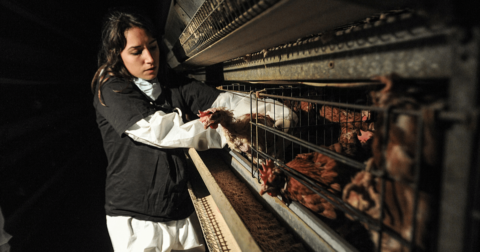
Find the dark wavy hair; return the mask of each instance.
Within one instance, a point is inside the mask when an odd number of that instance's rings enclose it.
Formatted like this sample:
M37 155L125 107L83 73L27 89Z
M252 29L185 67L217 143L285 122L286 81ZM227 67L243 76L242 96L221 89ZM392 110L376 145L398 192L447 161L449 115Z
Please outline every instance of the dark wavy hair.
M105 107L101 94L101 86L111 77L117 77L125 79L129 82L133 81L133 77L126 68L120 55L126 45L125 31L135 27L144 29L149 36L156 38L157 34L152 22L145 14L132 8L122 8L110 9L104 20L101 39L101 47L98 56L98 68L92 80L91 85L92 93L95 93L97 83L98 85L98 97L101 104ZM115 90L115 92L123 92L121 91Z

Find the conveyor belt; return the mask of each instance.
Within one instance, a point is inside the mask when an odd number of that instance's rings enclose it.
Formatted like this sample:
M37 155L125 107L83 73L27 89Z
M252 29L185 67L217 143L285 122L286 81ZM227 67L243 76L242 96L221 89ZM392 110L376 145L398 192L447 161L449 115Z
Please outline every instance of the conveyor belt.
M189 192L197 214L209 251L213 252L234 251L241 251L237 243L220 212L218 211L218 207L213 199L204 186L198 185L198 182L194 189L190 183L189 186Z
M235 211L223 192L218 185L210 172L198 154L193 148L188 151L187 157L191 160L198 171L211 196L207 198L201 197L191 193L193 202L195 203L197 214L203 223L201 223L208 245L214 251L223 251L224 245L231 251L236 251L233 249L238 248L242 251L261 251L242 221ZM231 240L230 236L231 232L235 234L234 240ZM221 224L224 219L226 226ZM197 188L194 183L192 188ZM230 237L227 239L220 238L223 237ZM214 214L213 209L217 210ZM199 182L198 180L191 180ZM217 230L214 228L220 228ZM218 248L220 250L214 250Z

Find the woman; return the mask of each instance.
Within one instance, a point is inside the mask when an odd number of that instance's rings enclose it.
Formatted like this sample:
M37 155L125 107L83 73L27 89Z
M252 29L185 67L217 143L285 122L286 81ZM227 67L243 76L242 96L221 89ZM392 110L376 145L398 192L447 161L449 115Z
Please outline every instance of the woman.
M249 99L234 96L229 93L221 93L200 82L182 78L175 78L161 70L160 55L156 33L150 21L143 16L133 12L115 10L110 13L105 23L102 35L102 46L99 56L99 67L92 81L92 88L97 119L108 161L106 185L106 201L107 227L115 251L168 251L175 250L204 251L200 232L194 228L196 218L187 188L188 176L184 151L180 148L194 147L198 150L213 148L223 148L226 139L219 134L221 128L204 130L202 123L197 120L184 124L187 116L194 117L197 111L215 107L235 108L238 114L250 109ZM282 117L279 107L277 107L277 117Z
M164 75L161 82L156 78L160 68L159 49L155 31L150 21L138 13L115 10L110 13L104 27L102 37L102 46L99 56L100 66L92 82L92 90L95 94L94 101L99 128L101 132L108 161L106 185L106 202L107 226L115 251L143 251L147 248L157 248L161 251L197 249L194 251L204 251L201 236L193 227L195 220L194 209L188 194L185 155L182 149L162 149L158 147L196 147L203 149L222 146L220 136L215 130L203 130L203 125L199 124L200 131L191 132L187 130L176 136L186 133L208 141L204 146L191 146L188 141L175 145L161 137L154 136L173 131L155 132L156 128L172 127L169 122L181 121L178 113L171 113L174 107L189 114L209 108L218 96L218 92L201 83L177 79L174 87L170 86L169 80ZM196 137L187 137L191 143Z

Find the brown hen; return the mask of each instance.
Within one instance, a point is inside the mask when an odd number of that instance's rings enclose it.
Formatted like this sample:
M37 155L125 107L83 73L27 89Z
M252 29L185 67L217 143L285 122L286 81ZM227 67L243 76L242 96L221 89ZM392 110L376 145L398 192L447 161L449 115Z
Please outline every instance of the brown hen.
M367 131L374 131L374 123L370 121L372 116L370 111L364 110L360 112L352 112L342 109L325 105L320 109L320 116L324 117L327 120L331 122L340 123L341 129L342 129L342 133L346 133L350 131L356 131L357 134L360 135L360 130Z
M250 160L255 164L258 162L263 164L264 160L259 157L257 161L256 155L252 155L252 146L258 150L277 158L282 158L283 142L278 139L273 133L264 130L259 127L257 131L255 125L251 131L250 114L246 114L236 118L234 118L232 111L224 108L211 108L203 112L199 111L198 115L205 128L210 127L216 129L218 124L222 125L223 131L229 148L240 153L245 153ZM254 121L258 120L258 124L262 124L275 129L275 122L271 117L254 113L252 117ZM253 136L253 144L251 141Z
M391 228L407 241L412 240L412 225L414 201L414 190L408 185L401 182L386 179L385 183L383 220L383 224ZM380 202L381 178L375 178L367 171L361 171L353 178L351 183L345 186L343 193L343 200L364 213L377 220L380 218L381 204ZM416 225L415 244L421 248L425 249L426 222L427 222L429 209L428 205L429 199L428 195L423 192L419 192L418 199L418 204L415 217L416 219ZM409 248L403 245L396 239L383 232L381 243L381 251L396 252L410 251ZM378 247L378 231L370 230L372 240ZM367 166L373 165L372 158ZM366 229L370 229L367 224L363 223ZM347 215L347 217L352 218L351 216Z
M438 129L442 125L434 120L435 110L445 107L443 101L432 93L431 89L424 89L403 83L402 79L395 75L388 75L375 78L385 84L385 88L376 92L372 91L371 95L375 106L382 108L390 107L398 109L411 110L421 110L424 123L421 154L422 165L424 169L429 168L433 172L437 171L440 161L440 156L439 143L442 137ZM392 113L389 118L389 125L388 139L385 156L382 151L384 139L384 114L380 112L377 124L378 131L375 131L372 149L375 164L374 168L380 169L384 166L391 177L399 181L413 182L416 146L419 130L417 127L418 121L418 117L406 114L398 114Z
M371 144L373 137L373 132L360 130L363 135L359 136L353 131L341 134L338 139L338 142L329 146L321 146L333 151L351 158L355 160L363 162L364 161L371 157Z
M340 131L341 133L338 139L338 142L328 147L329 149L352 158L359 161L364 161L371 156L371 144L374 134L374 124L371 120L371 112L365 110L360 113L358 112L349 112L343 109L324 105L320 111L320 116L324 117L328 121L340 124Z
M388 111L388 121L384 120L387 114L379 113L372 145L372 151L373 157L367 161L367 171L359 172L349 185L345 186L343 193L343 200L359 210L374 218L379 220L381 211L380 200L382 178L374 178L369 171L384 172L389 176L385 179L384 204L382 222L396 232L407 241L413 241L419 247L425 249L427 236L426 228L430 213L430 192L434 191L433 182L438 172L440 160L439 143L442 139L438 129L442 126L434 120L435 110L444 106L440 95L436 94L424 83L420 85L403 80L393 75L374 78L385 84L383 90L371 92L374 105L381 108L400 109L411 112L394 113ZM381 244L378 244L378 235L377 231L370 230L374 242L384 251L411 251L396 239L385 233L382 235ZM415 182L419 192L416 200L414 189L411 185ZM414 238L412 232L412 222L415 218L416 223L415 228L416 232ZM418 128L419 117L423 118L423 128ZM385 135L385 122L388 123L388 131ZM423 132L423 138L418 140L419 132ZM416 179L414 173L422 174ZM412 112L421 111L418 116ZM417 203L417 210L413 209ZM417 166L420 170L414 171Z
M262 182L262 187L259 193L262 195L266 193L273 197L281 196L283 202L288 204L292 201L296 201L313 211L321 215L330 219L335 219L337 215L334 205L326 199L309 189L297 180L288 176L279 168L274 165L273 161L267 160L266 164L262 166L264 170L260 170ZM286 164L287 168L295 170L303 174L316 182L317 186L325 189L334 195L339 197L341 196L342 186L346 184L350 178L351 172L348 168L331 158L319 153L298 154L295 159ZM330 200L335 201L333 197L327 196Z
M284 100L283 103L286 106L296 113L301 117L302 125L307 125L308 122L312 122L317 119L316 118L315 109L315 105L316 104L303 101L298 101ZM309 98L313 98L311 97L306 97Z

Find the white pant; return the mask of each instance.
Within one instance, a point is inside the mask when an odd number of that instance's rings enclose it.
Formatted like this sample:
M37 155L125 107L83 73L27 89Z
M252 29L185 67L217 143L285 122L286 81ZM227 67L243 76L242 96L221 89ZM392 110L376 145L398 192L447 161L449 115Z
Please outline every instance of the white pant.
M0 252L10 252L10 247L8 243L6 244L0 245Z
M139 220L131 217L121 216L107 216L107 226L111 241L115 252L167 252L179 250L187 250L190 252L205 252L205 247L203 242L201 229L195 212L186 219L176 221L162 222L155 222Z
M8 252L10 251L10 247L8 243L12 236L5 232L4 229L5 220L4 219L1 208L0 209L0 252Z

